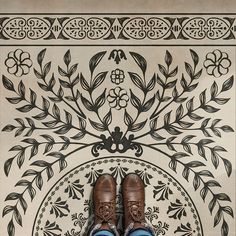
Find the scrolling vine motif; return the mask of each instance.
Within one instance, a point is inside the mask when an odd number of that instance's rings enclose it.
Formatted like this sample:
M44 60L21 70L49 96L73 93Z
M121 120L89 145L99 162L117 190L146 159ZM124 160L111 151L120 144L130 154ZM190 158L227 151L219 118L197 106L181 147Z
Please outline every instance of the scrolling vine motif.
M12 214L7 230L9 236L15 235L15 223L22 226L22 220L21 211L26 212L28 205L26 199L27 193L33 201L37 189L42 190L46 175L48 181L53 177L56 164L62 172L67 166L67 160L69 156L85 148L90 148L93 155L98 157L101 151L106 151L112 153L124 153L131 149L138 158L142 155L144 147L161 153L169 159L169 168L175 172L181 169L183 178L192 182L194 189L199 191L201 198L205 200L211 198L208 207L211 214L216 211L214 218L214 227L221 223L221 236L228 236L229 230L226 215L234 217L232 208L222 203L231 201L227 194L215 192L214 187L221 187L214 177L211 171L202 168L211 162L215 170L222 164L225 168L226 173L229 178L232 171L232 163L220 154L227 150L219 145L213 146L214 141L212 136L221 137L222 132L234 132L229 125L222 124L220 119L211 119L201 114L214 113L219 111L221 106L227 103L230 99L222 96L233 87L234 76L231 76L220 85L215 80L209 89L205 89L200 93L198 98L190 96L201 81L202 71L198 55L194 50L190 49L191 62L185 62L185 71L180 79L175 78L179 72L178 66L174 66L171 53L167 50L164 59L165 65L158 64L158 69L151 78L147 78L147 61L143 56L135 52L130 52L122 58L131 59L137 65L139 72L127 71L127 75L133 83L129 90L123 86L125 78L121 70L113 72L106 71L98 72L99 65L104 59L107 51L98 52L89 61L90 76L88 77L79 72L77 63L73 64L70 49L66 52L63 58L65 67L58 66L59 80L55 78L55 73L51 73L52 61L45 62L46 48L37 55L37 66L33 69L39 88L46 94L40 100L36 93L31 89L27 92L22 80L17 85L4 75L2 77L4 87L15 95L6 99L12 104L24 104L16 108L19 112L26 113L33 111L38 113L31 117L15 118L16 124L9 124L2 129L7 132L15 131L15 136L25 135L21 145L13 146L9 151L17 153L5 162L4 169L6 175L8 176L15 161L20 169L25 162L27 156L30 160L38 154L40 148L44 148L44 154L50 159L38 160L29 163L33 167L23 173L22 178L15 185L24 187L23 192L12 192L6 197L6 201L15 201L15 204L6 206L3 211L3 216ZM109 90L102 85L109 74L115 85ZM119 112L123 126L117 125L114 116L115 112ZM47 131L37 139L29 137L36 131ZM197 151L202 160L194 160ZM177 104L177 109L171 109L172 104ZM61 147L60 151L51 151L57 147ZM89 135L91 142L79 140L86 140ZM65 152L70 145L72 151ZM190 130L193 134L184 134ZM200 139L199 131L204 135ZM48 135L51 131L55 135ZM119 85L115 84L118 78ZM70 135L73 130L74 135ZM192 161L188 160L192 157Z

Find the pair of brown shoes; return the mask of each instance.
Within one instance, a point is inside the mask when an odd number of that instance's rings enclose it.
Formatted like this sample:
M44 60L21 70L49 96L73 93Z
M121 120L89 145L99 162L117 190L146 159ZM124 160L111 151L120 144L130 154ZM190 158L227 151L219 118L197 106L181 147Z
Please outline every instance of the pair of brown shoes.
M119 235L116 228L116 183L114 178L110 174L106 174L99 177L95 184L93 192L94 214L94 225L93 229L90 234L91 236L95 232L99 230L107 230L112 231L115 235ZM124 210L124 225L126 230L124 235L127 235L131 230L140 229L145 229L147 228L151 230L149 226L145 221L144 208L145 196L144 187L144 183L137 174L128 174L124 179L122 183L123 204Z

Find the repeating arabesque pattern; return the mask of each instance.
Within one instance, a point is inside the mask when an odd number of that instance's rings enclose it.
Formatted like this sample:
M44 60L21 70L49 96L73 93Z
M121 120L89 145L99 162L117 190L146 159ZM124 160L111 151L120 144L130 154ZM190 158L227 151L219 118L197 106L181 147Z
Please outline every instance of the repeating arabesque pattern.
M64 15L60 17L54 17L50 15L40 16L2 16L0 19L0 39L5 40L11 39L18 40L28 39L33 40L45 39L46 40L58 39L63 40L95 40L102 39L109 40L113 39L128 40L130 39L137 40L147 39L152 40L171 40L175 39L184 40L201 40L205 39L214 40L220 39L227 40L235 39L236 24L235 23L235 17L217 16L203 16L199 15L189 16L183 14L178 16L150 16L140 15L132 17L128 16L105 16L97 15L93 16L89 15Z

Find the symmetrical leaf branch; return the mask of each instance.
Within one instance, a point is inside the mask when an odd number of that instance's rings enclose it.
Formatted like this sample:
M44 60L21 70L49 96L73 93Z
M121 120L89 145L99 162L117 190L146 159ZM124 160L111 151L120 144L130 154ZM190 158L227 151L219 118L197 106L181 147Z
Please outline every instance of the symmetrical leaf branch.
M60 135L65 134L71 129L77 130L79 132L71 138L77 140L83 138L87 134L100 139L100 137L86 130L86 121L79 117L79 126L72 125L72 115L68 112L64 110L65 116L65 121L62 120L61 113L59 107L54 103L52 108L52 112L50 112L50 102L46 98L42 97L42 106L36 105L37 96L35 92L30 89L30 96L29 100L26 96L26 90L22 80L18 85L17 91L14 87L13 82L3 75L3 84L5 88L15 93L16 97L7 98L8 101L13 104L17 104L21 102L25 102L26 104L16 109L21 112L26 113L34 109L38 110L41 112L33 117L33 119L29 118L25 118L29 126L26 125L23 119L17 118L15 119L20 126L16 126L11 124L4 127L3 130L4 131L10 132L16 129L15 136L21 135L26 128L28 130L25 136L31 136L34 130L38 129L41 130L53 130L55 133ZM5 163L4 167L6 175L8 175L12 165L13 160L17 157L17 163L20 168L24 162L25 158L25 148L19 145L18 145L11 148L10 151L18 151L18 154L13 157L8 159ZM37 127L33 120L41 121L51 116L52 120L46 121L41 123L45 126L43 127ZM36 150L35 148L28 159L31 159L32 155Z
M86 118L77 101L79 98L79 91L74 92L74 88L76 84L78 84L80 79L79 74L72 80L71 78L76 71L79 64L75 64L70 67L71 58L70 51L67 51L65 55L64 56L64 63L66 64L67 70L68 71L64 71L62 68L58 67L58 72L59 70L60 75L65 76L69 79L69 82L59 79L61 85L57 93L54 90L54 86L56 82L55 78L53 73L49 81L47 83L46 77L50 71L51 67L51 62L47 62L44 66L43 64L44 56L45 58L46 49L43 49L38 55L37 60L40 67L40 72L35 69L34 68L34 72L36 76L41 82L38 82L39 87L43 90L47 92L51 92L55 97L49 97L51 101L56 102L60 102L62 101L68 106L77 114L81 117ZM71 90L72 96L65 96L64 98L64 92L62 88L62 87L67 88ZM68 101L72 101L76 103L77 107L77 109L74 108Z
M214 227L218 225L221 221L222 223L221 228L221 232L222 236L227 236L229 232L229 227L225 217L228 216L234 217L233 210L230 206L226 205L222 205L222 202L231 202L230 198L227 194L223 193L215 193L211 188L218 187L222 187L215 179L206 180L204 179L209 177L214 178L213 174L208 170L203 170L197 171L196 168L205 166L205 164L199 161L191 161L187 163L181 161L181 158L187 157L188 154L180 152L176 152L175 154L171 155L156 147L152 145L148 144L142 144L142 145L152 149L161 153L170 158L169 168L176 172L177 172L178 164L183 167L182 172L182 176L189 182L191 173L193 177L193 181L192 183L195 191L200 190L200 195L204 202L207 196L211 193L211 200L208 205L209 210L212 215L215 210L214 223ZM141 143L136 143L139 144Z
M156 99L157 97L158 101L157 105L154 111L150 117L150 119L152 119L158 116L158 115L162 112L158 110L162 103L171 100L171 98L170 96L166 96L165 93L168 89L170 89L174 88L173 92L174 91L176 91L176 87L177 79L170 81L170 79L176 76L178 72L178 66L174 68L174 69L170 71L170 67L172 63L173 59L172 56L168 50L166 52L165 58L166 68L164 65L158 64L158 67L160 72L164 78L164 80L157 74L157 82L160 86L162 90L161 94L159 88L156 94ZM185 98L180 99L181 94L176 100L178 102L182 102L186 100ZM172 100L176 99L174 98L174 96ZM168 105L167 103L166 108ZM169 104L171 103L170 101Z
M61 152L51 152L46 155L56 158L56 160L52 162L48 162L43 160L34 161L31 165L37 168L40 168L40 170L30 169L26 170L23 174L21 180L17 182L15 186L20 186L25 188L22 192L13 192L7 195L5 201L15 201L15 204L11 205L8 205L4 207L2 215L3 217L11 213L11 218L8 224L7 230L9 236L15 236L15 223L22 226L22 215L21 210L25 214L28 207L26 199L27 192L32 202L36 194L36 187L40 190L42 189L44 182L43 174L47 177L47 182L54 176L54 172L53 167L58 162L60 172L67 167L67 163L66 158L76 152L87 147L97 144L95 143L88 143L90 144L85 144L66 154L62 154ZM49 136L45 136L43 137L51 141L52 138ZM34 177L30 180L26 179L29 177ZM26 142L30 142L33 140L26 140ZM51 144L46 143L49 145Z
M141 98L140 100L138 96L136 96L134 92L130 89L130 99L131 103L133 106L137 111L136 117L132 117L125 109L124 120L125 124L127 125L127 129L125 133L124 132L124 137L125 137L128 131L135 132L140 131L145 125L147 121L147 119L138 123L136 123L141 113L146 112L152 107L155 101L155 96L150 97L152 98L147 99L147 95L155 88L156 82L156 77L155 73L148 83L146 81L146 75L147 63L144 57L141 56L141 55L134 52L130 52L130 54L137 64L141 70L142 72L142 76L136 73L132 72L128 72L129 75L134 85L143 93L143 98L141 102Z
M161 97L159 94L159 90L157 93L157 97L159 101L157 108L156 108L151 117L151 119L155 118L156 117L160 114L161 114L164 109L170 106L170 104L174 102L178 103L182 103L187 100L187 97L181 97L187 92L191 92L198 87L198 82L196 82L200 77L202 73L202 69L196 72L197 65L199 64L199 58L196 52L191 49L190 48L190 52L193 62L193 66L192 66L187 62L185 62L185 69L189 77L189 81L187 81L183 73L181 78L180 83L182 90L181 92L178 91L176 83L177 83L177 80L175 80L166 84L168 78L176 75L178 71L178 67L176 67L173 71L169 73L169 66L171 65L172 61L172 57L170 53L168 51L166 52L165 61L167 65L167 68L161 65L159 65L159 69L166 79L165 83L159 76L157 81L161 86L163 89ZM165 93L166 88L174 88L172 91L172 99L171 97L167 97L163 98ZM166 104L159 110L158 109L162 103L167 101L170 101Z
M93 92L103 83L107 75L108 71L105 71L101 72L94 76L93 75L96 68L106 53L106 51L101 51L93 56L90 60L89 65L90 73L91 75L89 83L81 73L81 85L84 90L88 93L88 98L81 94L81 100L86 109L91 112L95 112L99 120L99 122L94 121L90 119L89 120L92 127L96 130L101 132L108 131L111 136L111 133L109 129L109 125L111 124L112 120L112 115L111 110L108 111L106 115L102 118L99 112L99 109L105 104L106 100L106 89L104 89L102 93L94 100L93 96Z

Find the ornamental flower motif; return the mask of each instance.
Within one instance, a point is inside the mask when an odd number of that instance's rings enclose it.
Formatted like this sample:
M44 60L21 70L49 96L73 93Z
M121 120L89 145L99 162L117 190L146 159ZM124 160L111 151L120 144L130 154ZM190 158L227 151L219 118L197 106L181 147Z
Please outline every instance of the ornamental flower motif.
M111 108L117 108L115 109L119 110L126 107L129 100L129 98L127 94L126 90L123 89L119 87L115 87L117 88L111 89L109 92L109 96L108 94L107 99Z
M124 76L124 71L117 68L117 69L111 71L111 73L110 77L112 82L118 85L119 85L119 84L124 82L125 74Z
M204 62L204 67L205 67L207 72L209 75L213 75L215 77L219 77L228 73L229 69L230 65L231 67L231 62L228 57L228 54L217 49L212 52L208 53Z
M10 74L14 74L15 76L20 77L23 75L24 75L28 74L32 65L32 60L30 59L30 55L28 52L24 52L20 49L17 49L17 50L9 52L8 57L5 61L5 65L7 66L7 70Z

